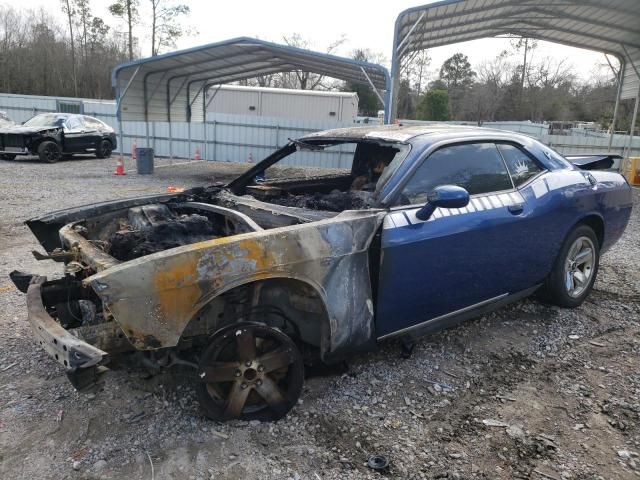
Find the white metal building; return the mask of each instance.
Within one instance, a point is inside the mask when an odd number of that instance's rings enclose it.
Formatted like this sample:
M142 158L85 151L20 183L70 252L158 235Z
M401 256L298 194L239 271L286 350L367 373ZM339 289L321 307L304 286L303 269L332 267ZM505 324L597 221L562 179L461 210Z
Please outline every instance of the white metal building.
M355 121L358 111L358 93L347 92L319 91L225 85L216 87L210 88L207 92L208 112L266 117L283 117L291 119L314 120L341 123L350 123Z

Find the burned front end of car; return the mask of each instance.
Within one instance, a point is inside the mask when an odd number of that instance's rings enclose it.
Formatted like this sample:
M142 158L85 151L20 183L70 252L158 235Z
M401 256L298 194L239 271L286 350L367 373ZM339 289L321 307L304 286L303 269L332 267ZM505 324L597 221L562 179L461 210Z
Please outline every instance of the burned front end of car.
M56 280L14 272L12 276L19 288L27 293L29 317L37 342L63 366L76 389L89 391L97 386L111 355L129 352L150 353L168 365L180 357L180 352L200 348L213 332L241 320L261 322L285 332L305 345L305 355L331 362L350 352L372 348L373 305L367 252L384 214L377 210L329 212L271 205L223 191L162 196L104 204L56 213L27 222L48 253L35 255L40 259L49 259L64 263L64 277Z
M77 389L88 392L101 383L101 377L113 355L128 354L160 368L180 364L198 369L199 382L207 383L200 398L209 418L279 418L295 403L302 380L302 364L335 363L355 353L375 349L374 308L380 233L386 210L375 205L375 183L384 169L394 158L397 164L409 150L406 145L367 139L355 144L354 168L295 178L274 175L268 167L302 147L294 140L226 186L198 188L179 193L108 202L59 211L26 222L47 253L34 253L35 257L63 263L63 278L53 279L13 272L15 285L27 293L28 315L37 340L64 368ZM259 415L218 404L225 396L230 403L237 380L253 391L250 404L261 396L271 414ZM339 148L351 139L311 140ZM248 348L244 337L252 337L256 344ZM239 341L236 351L227 344Z
M35 155L41 142L47 139L60 143L62 136L62 128L38 129L16 126L4 129L0 129L0 154L5 156L10 155Z

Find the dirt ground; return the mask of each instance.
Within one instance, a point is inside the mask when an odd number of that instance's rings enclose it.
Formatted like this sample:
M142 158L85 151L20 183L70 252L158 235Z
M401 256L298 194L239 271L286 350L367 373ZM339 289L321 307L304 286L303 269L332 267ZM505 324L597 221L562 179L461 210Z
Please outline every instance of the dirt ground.
M32 342L23 295L14 288L6 275L14 269L54 276L59 274L59 264L35 261L30 251L39 247L22 223L28 217L66 207L110 199L165 191L169 185L186 187L226 180L246 166L210 162L158 168L154 176L114 177L114 160L79 159L52 165L31 161L0 161L0 442L0 479L289 479L302 480L391 478L412 479L640 479L640 192L636 191L633 218L622 240L603 257L596 287L584 306L570 311L526 300L450 330L421 339L410 359L402 359L396 342L385 343L379 352L352 359L347 370L307 379L301 401L286 418L276 423L238 422L219 424L203 418L192 391L180 370L155 375L126 364L109 373L104 390L94 395L78 395L67 381L62 369ZM373 472L365 464L371 454L385 455L391 463L384 473Z

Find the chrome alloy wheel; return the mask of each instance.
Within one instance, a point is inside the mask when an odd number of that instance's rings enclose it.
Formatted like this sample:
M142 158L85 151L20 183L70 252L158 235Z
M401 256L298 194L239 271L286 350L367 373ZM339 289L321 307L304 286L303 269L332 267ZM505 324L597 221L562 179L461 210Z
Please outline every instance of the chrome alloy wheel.
M581 236L574 241L569 250L565 261L564 272L564 282L568 295L574 298L580 297L589 286L594 269L596 258L595 247L591 239L585 236Z

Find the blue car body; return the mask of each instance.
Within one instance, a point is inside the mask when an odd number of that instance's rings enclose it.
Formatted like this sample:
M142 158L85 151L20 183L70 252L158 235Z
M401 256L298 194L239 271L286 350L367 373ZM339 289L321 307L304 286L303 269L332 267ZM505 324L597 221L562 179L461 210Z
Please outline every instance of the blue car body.
M532 293L541 286L550 273L565 238L580 223L591 225L599 237L600 251L604 252L620 238L629 220L632 206L631 189L622 175L611 171L582 170L545 145L530 137L510 132L478 128L443 126L382 127L376 132L365 132L367 138L400 139L410 145L409 153L385 183L377 187L378 206L389 209L382 228L380 262L375 315L375 333L378 340L405 334L419 334L439 329ZM535 158L543 168L538 175L516 188L472 196L468 206L461 209L437 209L428 221L419 220L415 215L423 205L394 206L394 200L412 175L433 152L449 146L477 142L511 143ZM361 128L336 133L324 132L311 137L348 137Z
M599 171L582 171L539 142L529 137L508 132L479 129L466 129L419 135L410 139L412 151L381 191L381 203L391 205L393 198L412 171L436 149L461 142L488 141L513 142L534 156L546 169L521 187L494 193L472 196L470 204L464 209L444 209L425 222L416 218L417 206L391 208L383 226L382 241L382 256L376 314L376 335L381 339L422 328L421 332L437 329L469 313L473 314L483 307L519 298L537 289L549 274L565 237L580 222L594 224L601 235L601 252L606 251L620 238L629 220L632 203L630 187L622 176L615 172Z

